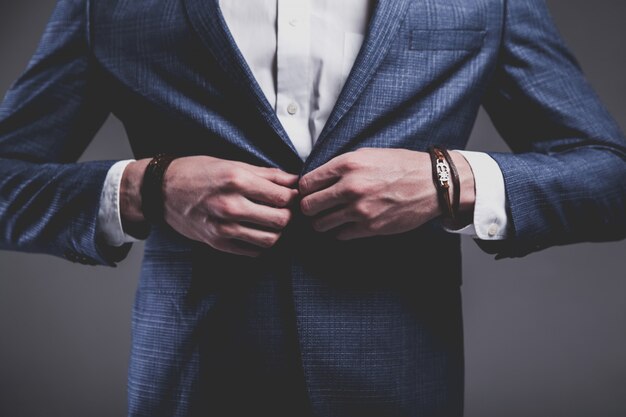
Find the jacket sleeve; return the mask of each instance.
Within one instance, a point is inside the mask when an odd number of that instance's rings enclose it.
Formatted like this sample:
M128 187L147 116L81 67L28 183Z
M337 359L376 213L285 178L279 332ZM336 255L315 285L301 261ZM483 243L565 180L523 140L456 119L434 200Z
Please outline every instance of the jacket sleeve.
M501 168L505 182L508 215L511 224L510 237L503 241L477 242L484 251L497 254L497 258L522 256L551 246L586 241L606 241L623 239L626 235L626 142L620 129L604 107L584 76L579 65L560 37L543 0L508 0L498 65L483 104L497 129L514 153L489 153Z
M111 160L76 162L109 114L104 93L95 70L89 46L88 19L88 2L84 0L59 0L36 51L24 72L7 93L0 107L0 249L49 254L85 264L113 266L127 256L131 243L118 247L108 245L97 238L96 225L101 190L108 170L116 161Z

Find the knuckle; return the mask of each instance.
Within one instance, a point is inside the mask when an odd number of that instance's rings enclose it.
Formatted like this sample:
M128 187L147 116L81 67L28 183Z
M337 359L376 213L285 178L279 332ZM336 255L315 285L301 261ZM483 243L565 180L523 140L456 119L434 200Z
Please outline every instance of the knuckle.
M273 233L271 237L271 244L272 246L276 244L279 240L281 236L281 233Z
M348 196L354 197L358 197L362 196L365 192L364 186L359 182L355 180L348 180L350 181L346 181L345 187L345 191Z
M213 229L213 233L217 238L218 239L224 236L224 224L218 223L219 224L214 224L212 228Z
M290 196L289 192L285 191L286 192L281 192L277 193L274 197L274 204L283 207L281 206L285 206L290 203L289 202L290 200Z
M310 183L308 177L304 176L305 177L301 177L298 183L298 187L301 192L306 193L309 189Z
M284 174L284 172L278 168L273 167L268 169L271 175L275 178L279 178L283 176Z
M238 206L235 202L231 201L227 201L223 207L223 214L227 217L231 218L236 217L240 214L240 210Z
M308 215L312 213L312 208L311 199L308 199L306 198L301 200L300 205L302 213L303 213L306 215Z
M217 197L211 201L207 201L207 208L209 212L213 213L219 217L223 217L225 213L225 208L227 205L227 199L223 197Z
M235 202L230 199L225 198L219 201L217 208L217 213L220 217L225 218L231 218L237 215L239 210Z
M314 230L319 232L323 230L323 222L322 222L318 220L312 222L312 226Z
M220 199L214 196L209 196L211 197L207 197L203 198L199 204L200 208L203 212L208 214L211 213L215 213L220 203Z
M231 170L226 173L223 177L223 181L226 188L232 190L237 190L241 188L242 184L242 179L240 174L235 171Z
M274 222L274 227L280 229L286 227L290 220L291 214L290 212L285 212L287 213L283 213L277 217L277 218Z
M216 225L216 230L218 234L221 238L232 238L235 234L235 233L232 226L227 224L220 224Z
M341 163L341 167L346 171L354 171L360 169L362 166L362 162L361 164L360 158L357 157L352 153L348 154L346 154L346 156Z
M278 239L278 235L276 234L269 234L267 235L262 237L260 241L260 246L264 248L268 248L273 246L277 241Z
M376 233L379 231L379 227L378 223L371 221L365 223L364 227L366 231L372 233Z
M368 208L365 204L361 203L358 203L354 205L354 213L358 218L363 219L367 219L369 216L369 212Z
M261 252L259 251L246 251L248 252L241 254L243 255L252 258L256 258L260 256L261 254Z

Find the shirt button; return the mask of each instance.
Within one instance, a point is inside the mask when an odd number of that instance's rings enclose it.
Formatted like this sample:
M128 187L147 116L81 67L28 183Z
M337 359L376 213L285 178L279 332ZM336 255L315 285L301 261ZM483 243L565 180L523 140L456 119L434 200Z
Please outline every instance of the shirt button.
M293 27L295 27L297 25L298 21L296 18L292 18L294 19L289 20L289 25Z
M489 237L493 237L497 234L498 230L498 226L495 224L491 224L488 229L487 232L487 233Z
M294 115L297 111L298 110L298 106L294 103L292 101L287 107L287 111L290 115Z

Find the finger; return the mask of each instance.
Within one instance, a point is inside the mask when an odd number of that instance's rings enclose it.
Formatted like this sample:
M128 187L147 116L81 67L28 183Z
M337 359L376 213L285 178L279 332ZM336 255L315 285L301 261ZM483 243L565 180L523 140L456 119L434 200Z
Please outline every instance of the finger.
M242 197L240 204L239 212L231 213L229 220L239 223L250 223L250 224L276 230L281 230L288 224L292 217L292 211L286 208L276 208L261 204L257 204Z
M247 184L246 188L242 190L242 194L250 200L267 204L276 207L286 207L293 202L295 198L298 194L298 190L278 185L270 181L263 178L258 178L258 180Z
M306 196L300 202L300 207L303 214L310 216L316 215L323 211L331 209L339 205L347 203L349 201L349 197L346 193L341 193L340 187L336 184L330 187Z
M312 224L314 229L319 232L325 232L356 220L354 214L350 210L346 208L342 208L320 217L313 220Z
M229 239L221 239L211 245L213 247L218 250L232 254L245 256L252 257L258 257L262 253L262 249L252 245L248 245L238 241Z
M255 167L254 173L276 184L281 185L286 187L290 187L295 186L297 182L299 177L296 175L288 173L277 168Z
M300 180L298 185L301 195L305 196L330 186L338 181L342 177L338 169L340 163L333 159L327 163L304 175Z
M362 224L356 223L350 223L340 228L335 235L338 240L350 240L374 236L376 234L370 230Z
M268 248L274 245L280 237L280 233L275 231L270 231L252 228L238 223L225 223L217 226L217 231L221 239L222 238L233 239L251 244L260 248Z

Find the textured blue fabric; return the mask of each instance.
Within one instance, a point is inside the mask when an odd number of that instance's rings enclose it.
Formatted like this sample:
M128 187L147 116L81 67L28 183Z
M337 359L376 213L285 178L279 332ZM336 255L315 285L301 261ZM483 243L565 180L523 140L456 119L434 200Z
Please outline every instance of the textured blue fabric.
M362 147L389 147L422 150L433 144L464 148L480 105L484 106L515 154L492 154L504 173L512 232L506 241L478 244L500 257L521 256L549 246L588 240L622 239L626 233L625 216L626 174L624 137L593 92L554 27L542 0L378 0L363 45L337 103L308 159L301 161L232 39L215 0L60 0L28 69L8 92L0 110L0 248L45 253L84 263L113 266L125 257L131 244L116 249L96 240L95 230L100 190L111 161L75 163L109 112L123 121L136 159L164 152L187 155L204 154L266 165L302 175L342 153ZM147 241L133 312L132 348L128 384L130 417L181 416L308 415L333 417L462 416L463 403L463 347L460 292L461 276L459 236L443 232L437 220L404 234L339 242L314 232L306 218L297 212L277 246L257 260L224 254L187 239L166 227L155 227Z

